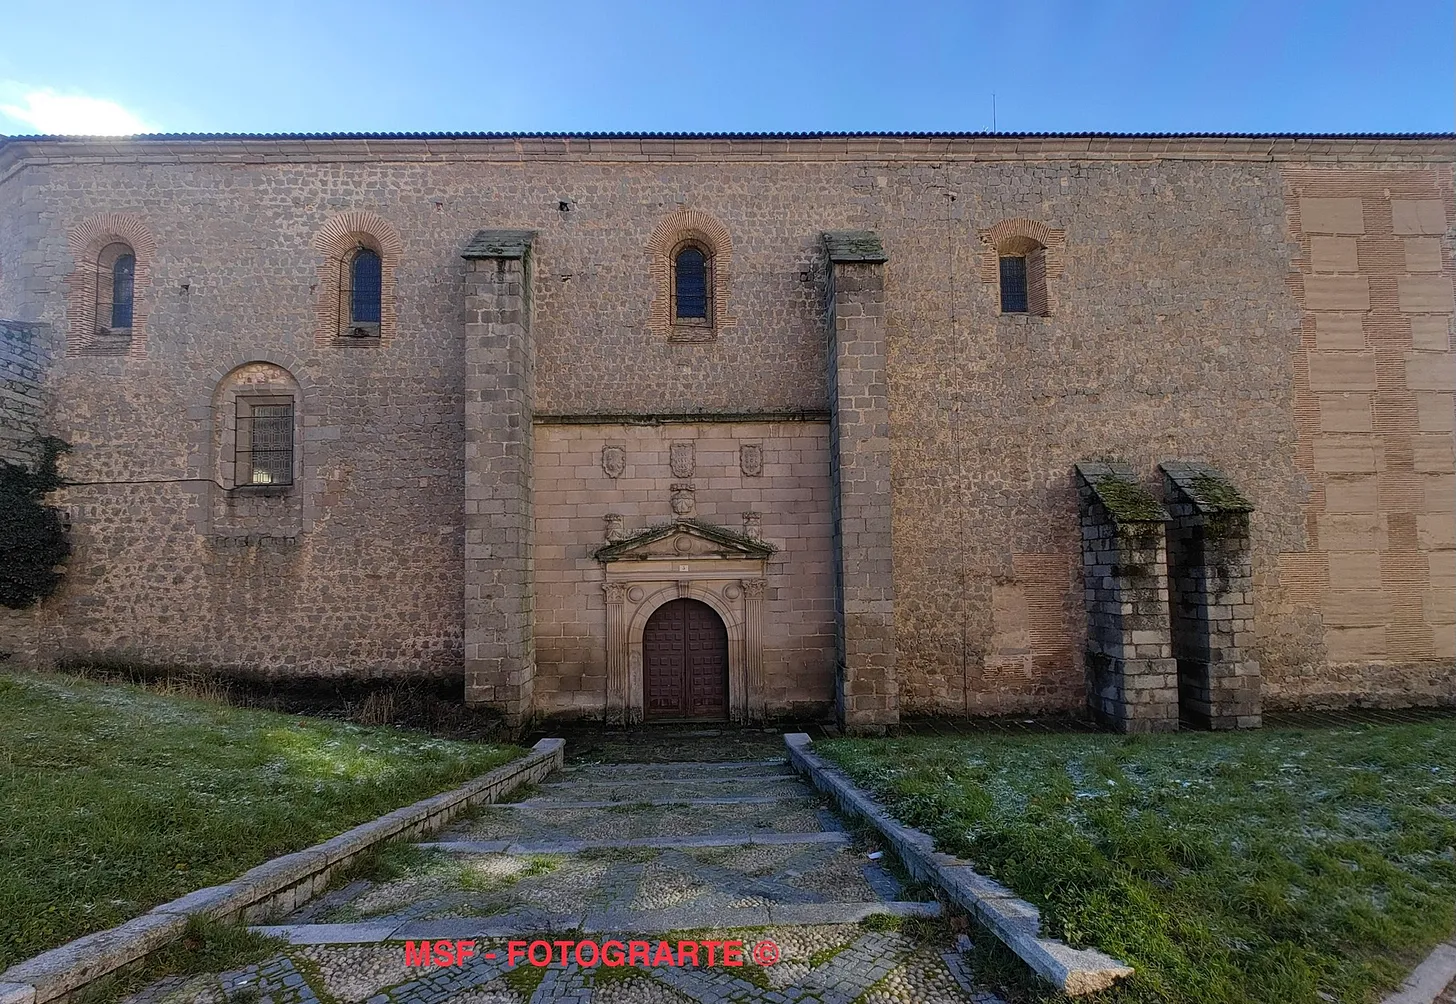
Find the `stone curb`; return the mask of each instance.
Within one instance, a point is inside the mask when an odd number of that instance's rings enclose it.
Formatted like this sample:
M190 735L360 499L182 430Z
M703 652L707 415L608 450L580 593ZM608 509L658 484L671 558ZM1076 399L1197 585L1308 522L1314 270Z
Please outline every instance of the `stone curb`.
M1099 951L1074 949L1061 942L1040 937L1040 911L1032 904L1016 898L1011 890L982 875L961 859L935 851L933 837L899 822L843 772L812 753L812 740L804 732L784 735L790 762L822 791L831 796L845 812L865 818L883 835L914 877L938 886L950 900L973 915L1039 974L1070 996L1105 990L1118 979L1132 975L1133 969Z
M535 783L564 764L564 739L543 739L524 757L504 765L460 787L384 815L308 849L276 858L248 871L230 883L196 890L111 929L90 934L21 962L0 974L0 1004L59 1004L85 985L139 960L179 938L192 915L229 922L253 923L277 912L291 912L327 887L332 874L361 854L390 840L432 834L468 807L496 801L523 784Z
M1444 943L1437 946L1417 968L1411 972L1398 990L1385 998L1382 1004L1432 1004L1456 976L1456 945Z

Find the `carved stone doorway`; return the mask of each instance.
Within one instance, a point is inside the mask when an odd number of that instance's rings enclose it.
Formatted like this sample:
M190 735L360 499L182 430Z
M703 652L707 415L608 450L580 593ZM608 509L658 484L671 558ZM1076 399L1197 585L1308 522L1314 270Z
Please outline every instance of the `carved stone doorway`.
M644 709L647 720L686 719L722 721L727 717L729 653L727 628L719 615L705 603L691 599L677 599L661 605L647 621L643 633L643 663Z

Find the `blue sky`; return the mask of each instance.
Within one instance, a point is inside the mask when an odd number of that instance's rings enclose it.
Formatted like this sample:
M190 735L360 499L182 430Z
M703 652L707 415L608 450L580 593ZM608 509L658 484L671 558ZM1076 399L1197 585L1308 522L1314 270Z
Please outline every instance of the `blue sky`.
M577 131L986 130L993 124L1003 131L1452 131L1456 107L1456 7L1451 0L1178 0L1138 2L1004 0L998 3L719 0L668 3L398 0L209 2L7 0L0 22L0 133L170 131Z

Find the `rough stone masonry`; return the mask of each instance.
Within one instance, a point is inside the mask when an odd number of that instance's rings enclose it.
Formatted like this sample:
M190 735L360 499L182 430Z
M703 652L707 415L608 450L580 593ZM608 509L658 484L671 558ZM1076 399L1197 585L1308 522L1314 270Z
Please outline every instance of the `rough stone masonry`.
M29 664L93 658L275 674L464 678L467 698L517 721L548 715L637 720L831 715L868 730L907 716L1099 709L1125 727L1252 724L1270 706L1449 703L1456 694L1456 466L1453 462L1453 140L1452 136L476 136L0 139L0 310L5 380L0 416L7 456L29 428L71 441L63 495L75 547L62 592L27 612L0 611L0 649ZM1145 533L1146 608L1127 644L1152 675L1097 676L1076 464L1115 464L1162 507L1182 505L1167 470L1212 469L1250 507L1213 580L1193 566L1201 517L1186 505ZM353 270L366 250L381 270L375 293ZM1026 284L1002 301L1002 271Z

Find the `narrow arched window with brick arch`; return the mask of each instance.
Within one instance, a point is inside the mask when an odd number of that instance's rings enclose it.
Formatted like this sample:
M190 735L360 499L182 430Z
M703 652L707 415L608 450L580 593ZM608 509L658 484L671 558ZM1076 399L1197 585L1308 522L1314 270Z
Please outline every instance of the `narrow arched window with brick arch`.
M1054 282L1062 273L1066 231L1035 220L1018 218L1004 220L978 232L981 242L980 281L994 287L995 303L1001 314L1041 317L1050 317L1055 307Z
M675 323L700 324L710 324L712 315L711 258L705 249L696 243L688 243L678 249L673 260L673 319Z
M379 324L382 316L382 262L378 253L367 247L358 249L353 258L350 267L350 321L354 324Z

